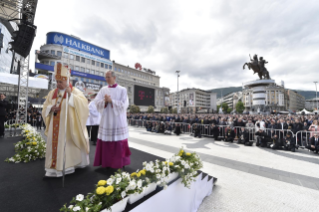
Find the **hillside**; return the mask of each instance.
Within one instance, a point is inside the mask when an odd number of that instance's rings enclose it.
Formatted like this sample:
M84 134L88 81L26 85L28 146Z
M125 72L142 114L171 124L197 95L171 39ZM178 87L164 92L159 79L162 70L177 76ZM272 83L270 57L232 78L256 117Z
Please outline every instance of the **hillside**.
M220 98L222 94L222 96L224 96L228 94L233 92L242 91L242 87L240 86L238 87L230 87L220 88L208 90L209 91L216 93L217 93L217 98ZM300 94L306 98L304 99L311 99L316 97L316 92L314 91L295 90L294 90Z

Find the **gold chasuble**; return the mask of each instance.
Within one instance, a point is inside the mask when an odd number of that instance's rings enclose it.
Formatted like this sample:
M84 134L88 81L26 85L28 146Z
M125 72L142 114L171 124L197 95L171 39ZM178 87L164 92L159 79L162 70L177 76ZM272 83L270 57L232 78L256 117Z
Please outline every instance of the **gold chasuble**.
M55 89L50 91L43 106L42 114L46 127L45 135L47 136L46 155L45 164L46 176L53 177L58 177L62 176L63 165L64 147L65 134L66 132L66 159L65 174L69 174L74 172L76 168L82 168L89 165L89 143L86 123L89 113L87 100L81 91L70 86L72 90L70 97L69 95L68 110L66 115L66 106L67 102L66 97L66 92L63 90ZM57 106L61 109L55 114L50 111L53 106ZM65 125L65 118L67 115L67 131L65 132L66 126Z

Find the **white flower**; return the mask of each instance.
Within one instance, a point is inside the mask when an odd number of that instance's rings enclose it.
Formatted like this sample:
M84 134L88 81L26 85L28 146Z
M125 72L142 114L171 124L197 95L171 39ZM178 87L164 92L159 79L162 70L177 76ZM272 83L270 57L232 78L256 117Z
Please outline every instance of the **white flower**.
M88 212L90 208L87 207L85 208L86 212Z
M122 179L121 177L120 177L116 179L116 184L120 183Z
M154 169L152 167L150 170L151 173L154 173Z
M182 159L181 163L184 167L186 163L184 160L183 161Z
M114 181L112 178L109 178L107 181L108 186L109 185L112 185Z
M129 186L129 190L134 190L136 187L136 182L132 180L133 181L130 181L128 188Z
M167 189L167 185L164 185L164 189L163 187L164 190Z
M71 205L67 208L71 209L75 206Z
M79 206L77 206L73 208L73 211L80 211L81 209L81 207Z
M101 205L103 203L101 202L97 205Z
M146 164L145 168L148 172L149 171L151 170L153 166L150 164Z
M161 177L164 178L165 177L165 173L162 173Z
M122 176L119 174L114 175L118 178Z
M28 157L28 153L27 155L24 156L27 157Z
M141 164L144 166L146 166L147 162L146 161Z
M142 180L138 180L137 185L138 188L141 188L142 186Z
M162 170L158 169L157 168L156 173L160 173L161 171Z
M146 179L145 177L146 182L150 183L150 179L146 177Z
M80 194L76 196L76 200L78 201L82 201L84 199L84 195Z
M156 174L156 178L159 179L161 178L161 175L160 174Z
M180 170L183 172L184 172L184 169Z
M126 192L124 191L121 192L121 196L123 199L126 195Z
M189 169L191 167L187 164L185 164L185 169Z

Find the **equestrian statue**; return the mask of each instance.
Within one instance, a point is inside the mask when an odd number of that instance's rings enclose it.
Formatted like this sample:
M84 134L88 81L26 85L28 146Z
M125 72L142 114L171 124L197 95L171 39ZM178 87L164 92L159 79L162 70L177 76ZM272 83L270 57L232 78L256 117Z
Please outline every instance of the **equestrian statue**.
M265 65L267 63L269 63L267 61L262 58L264 57L260 57L258 62L258 58L256 54L253 57L253 59L250 58L251 62L246 63L243 65L243 69L245 69L246 64L247 65L250 71L251 68L254 72L254 74L257 72L260 79L271 79L269 73L266 68Z

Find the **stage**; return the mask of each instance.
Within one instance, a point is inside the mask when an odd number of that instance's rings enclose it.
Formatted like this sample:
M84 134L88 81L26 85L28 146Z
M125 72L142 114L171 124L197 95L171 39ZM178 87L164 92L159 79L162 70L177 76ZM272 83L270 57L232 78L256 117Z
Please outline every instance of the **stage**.
M1 171L0 180L0 193L1 211L10 212L24 211L43 212L58 211L64 204L69 203L72 198L79 194L86 194L93 191L97 182L102 179L106 179L117 170L90 166L83 169L76 169L75 173L70 175L66 175L65 180L65 188L62 188L62 178L44 178L44 160L39 160L25 164L16 164L3 162L5 159L14 155L14 148L13 143L20 141L22 137L13 137L11 138L0 138L0 167ZM165 160L162 158L130 147L132 153L131 158L131 164L125 167L125 171L130 173L142 168L143 161ZM131 205L128 204L125 211L130 211L143 202L163 189L158 189L146 197ZM93 164L95 150L95 146L91 145L90 158L90 163ZM203 178L207 175L202 173ZM210 176L206 179L211 180Z

